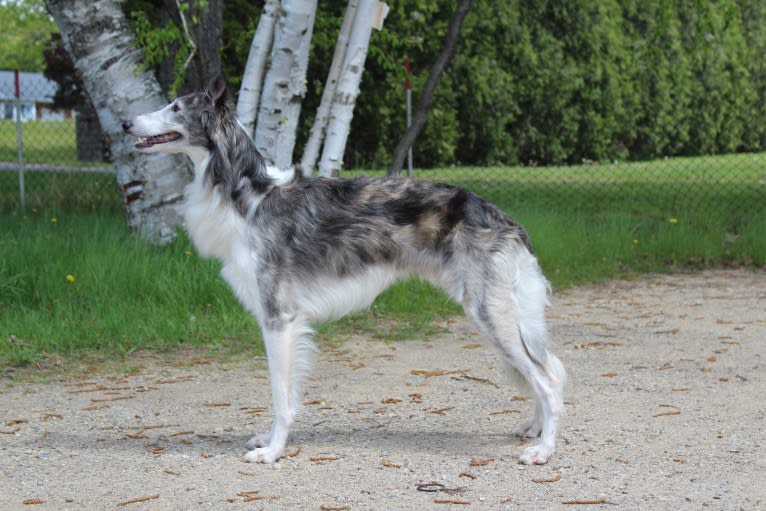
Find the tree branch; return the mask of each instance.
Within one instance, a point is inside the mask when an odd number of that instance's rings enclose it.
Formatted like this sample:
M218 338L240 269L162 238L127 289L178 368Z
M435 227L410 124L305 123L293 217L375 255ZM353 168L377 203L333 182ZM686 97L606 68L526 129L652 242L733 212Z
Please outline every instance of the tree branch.
M431 109L434 93L442 75L454 54L462 25L465 17L470 8L471 0L460 0L456 11L446 34L441 52L432 66L415 110L411 125L400 139L393 152L393 156L387 174L394 177L399 175L408 149L413 143L425 124L428 113Z

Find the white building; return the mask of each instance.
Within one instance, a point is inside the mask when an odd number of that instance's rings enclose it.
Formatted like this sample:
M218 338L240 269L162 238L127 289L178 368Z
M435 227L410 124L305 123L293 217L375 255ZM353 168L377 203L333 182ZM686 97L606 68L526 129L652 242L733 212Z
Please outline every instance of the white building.
M57 83L46 78L41 73L25 72L19 72L20 92L20 112L22 121L37 120L55 121L72 118L74 112L70 109L53 109L53 99L58 87ZM15 88L14 71L0 70L0 119L15 119L17 102Z

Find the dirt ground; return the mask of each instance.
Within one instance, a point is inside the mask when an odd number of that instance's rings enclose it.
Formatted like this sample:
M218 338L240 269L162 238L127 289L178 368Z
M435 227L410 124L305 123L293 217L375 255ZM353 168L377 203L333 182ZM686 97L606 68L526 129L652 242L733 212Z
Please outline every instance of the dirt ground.
M461 318L444 324L448 333L425 340L389 343L362 338L351 338L338 347L323 349L305 395L306 412L294 427L288 456L272 466L243 464L244 443L252 434L269 428L269 394L264 361L220 363L203 360L183 367L165 365L150 357L139 361L144 367L134 373L96 375L85 380L59 376L40 384L6 376L0 383L0 509L212 509L317 510L508 509L543 510L595 508L671 510L688 509L753 510L766 508L766 271L728 270L686 275L649 275L633 281L616 281L555 293L550 314L553 350L568 368L567 409L557 451L546 466L525 466L516 463L525 443L507 433L532 412L532 402L506 382L495 356Z

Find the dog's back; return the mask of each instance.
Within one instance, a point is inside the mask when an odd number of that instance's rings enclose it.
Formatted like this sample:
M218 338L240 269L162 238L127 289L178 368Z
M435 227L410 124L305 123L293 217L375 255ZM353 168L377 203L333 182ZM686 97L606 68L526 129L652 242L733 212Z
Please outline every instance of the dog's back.
M372 264L391 264L411 268L419 262L428 265L450 266L453 259L469 252L496 252L515 247L532 251L526 231L496 207L471 192L451 186L396 178L319 179L301 179L273 190L262 199L251 223L261 236L287 241L284 245L271 247L272 252L285 252L281 257L303 271L341 277L351 275Z

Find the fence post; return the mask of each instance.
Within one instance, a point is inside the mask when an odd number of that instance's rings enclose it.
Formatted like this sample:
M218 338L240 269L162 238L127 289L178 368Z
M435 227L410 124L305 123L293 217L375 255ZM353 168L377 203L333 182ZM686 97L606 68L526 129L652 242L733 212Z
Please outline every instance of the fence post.
M24 171L23 148L23 142L21 120L21 106L19 69L14 69L14 79L16 102L15 114L16 120L16 128L17 146L19 169L19 184L20 204L22 212L25 210L25 192Z
M406 74L404 85L406 97L406 120L407 130L411 126L412 120L412 102L411 69L411 63L408 59L404 59L403 64ZM411 145L408 148L407 156L408 172L408 177L412 177L413 169L413 149Z

